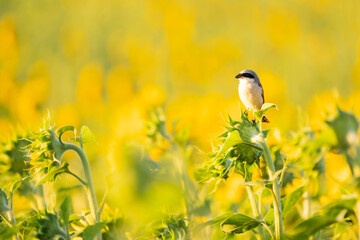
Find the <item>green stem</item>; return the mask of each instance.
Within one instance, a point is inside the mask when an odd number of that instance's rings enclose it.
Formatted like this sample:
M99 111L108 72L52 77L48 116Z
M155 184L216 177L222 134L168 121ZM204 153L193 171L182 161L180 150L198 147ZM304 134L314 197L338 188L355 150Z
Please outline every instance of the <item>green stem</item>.
M262 215L259 209L258 205L256 201L254 192L251 186L246 186L246 188L250 201L253 213L256 219L262 220ZM262 225L260 225L259 228L261 239L265 239L265 235L264 230Z
M7 216L1 213L0 214L0 215L11 228L13 226L11 220L10 220L6 217Z
M14 227L16 226L16 221L13 209L13 191L10 196L10 204L9 219ZM17 233L16 231L14 239L19 240L19 238Z
M273 202L275 213L274 215L275 219L275 235L277 240L281 239L282 234L283 230L282 215L281 198L280 191L280 186L278 181L276 177L273 184L272 185L273 198ZM263 136L262 131L262 123L260 119L260 125L259 123L261 137L262 137L261 141L258 142L259 144L262 148L264 155L265 156L263 156L267 166L269 174L269 178L272 179L276 171L272 157L269 149Z
M175 163L176 166L178 171L181 187L182 192L184 197L186 212L186 216L189 221L191 221L192 215L192 211L190 205L190 201L189 196L190 196L189 192L189 188L188 177L186 171L186 159L181 148L177 143L173 142L171 138L168 136L166 137L167 139L171 146L172 145L176 152ZM189 230L187 235L186 233L186 240L191 240L192 238L191 233Z
M96 196L93 184L89 163L83 148L81 148L77 145L72 143L63 143L65 150L64 152L68 150L72 150L76 152L80 158L83 168L86 184L85 186L87 191L89 202L91 212L94 218L96 223L100 222L99 208L98 207ZM101 240L101 233L100 232L97 239Z
M273 189L270 189L271 195L272 193L274 207L275 213L274 212L275 222L275 236L277 240L280 240L282 235L282 219L281 206L277 200L278 199L276 195L277 195L274 189L275 184L273 184Z
M311 196L309 192L309 190L308 188L304 194L303 209L303 215L305 218L306 219L310 218L311 214Z
M271 237L271 239L274 239L274 236L272 231L268 225L263 221L262 220L262 224L266 229L269 233Z
M74 173L69 170L68 172L67 170L67 173L73 176L82 184L86 187L87 187L87 182L85 181Z
M354 209L357 220L358 226L358 239L360 239L360 200L357 201L357 202ZM359 196L358 194L358 199L359 199Z

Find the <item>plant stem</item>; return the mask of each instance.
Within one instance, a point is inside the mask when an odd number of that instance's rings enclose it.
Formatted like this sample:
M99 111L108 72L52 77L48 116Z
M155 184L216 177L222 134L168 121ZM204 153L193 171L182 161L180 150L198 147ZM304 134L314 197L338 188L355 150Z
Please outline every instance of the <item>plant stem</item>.
M76 152L80 158L83 168L86 184L85 186L87 191L89 202L91 212L94 218L96 223L100 222L100 219L99 210L96 197L91 174L89 163L83 148L81 148L77 145L72 143L64 143L65 152L67 150L72 150ZM101 240L101 231L98 235L98 239Z
M262 224L266 229L269 233L271 237L271 239L274 239L273 233L269 226L264 222L262 222Z
M70 171L67 171L67 173L73 176L82 184L86 187L87 187L87 182L85 181L74 173Z
M305 219L306 219L310 218L311 214L311 196L309 192L309 190L308 188L304 194L303 209L303 215Z
M16 221L13 209L13 193L11 193L10 196L10 204L9 219L14 227L16 226ZM16 231L14 239L19 240L19 238L17 233Z
M358 239L360 239L360 205L359 194L356 195L358 195L357 198L358 199L354 209L358 224Z
M270 191L272 194L274 207L275 213L274 212L275 222L275 235L277 240L279 240L281 239L282 231L282 217L281 206L277 200L277 198L276 193L274 189L275 184L273 184L273 189L270 189Z
M12 223L11 220L10 220L6 217L7 216L1 213L0 214L0 215L10 227L12 227Z
M258 205L256 201L254 192L251 186L246 186L246 188L250 201L252 209L254 215L257 219L262 220L262 215L260 211ZM260 225L259 228L261 239L265 239L265 235L264 230L262 225Z
M169 143L174 149L176 153L175 161L174 161L176 168L177 166L182 193L184 197L186 213L186 217L190 222L192 218L192 210L190 206L191 205L189 197L190 196L189 191L189 182L188 177L186 171L186 159L184 155L183 151L179 144L175 143L171 137L168 136L166 137ZM186 233L185 239L187 240L191 240L192 238L190 230Z
M282 215L281 198L280 191L280 186L278 181L276 177L272 185L273 198L273 202L275 213L274 215L275 219L275 235L277 240L281 239L282 234L283 230ZM262 123L260 119L260 125L259 123L261 137L261 141L258 142L260 146L261 146L263 150L264 156L263 156L267 166L269 174L269 178L272 179L276 171L272 157L269 149L263 136L262 131Z

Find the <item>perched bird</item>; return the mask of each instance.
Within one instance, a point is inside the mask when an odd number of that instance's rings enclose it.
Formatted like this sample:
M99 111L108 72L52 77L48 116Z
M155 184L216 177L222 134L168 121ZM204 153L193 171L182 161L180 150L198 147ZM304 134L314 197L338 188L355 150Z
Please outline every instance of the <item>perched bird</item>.
M244 105L245 105L246 109L254 112L260 110L265 101L263 88L260 82L259 78L255 72L251 70L242 70L235 78L239 80L239 85L238 89L240 98ZM264 115L261 122L265 122L269 123L269 121Z

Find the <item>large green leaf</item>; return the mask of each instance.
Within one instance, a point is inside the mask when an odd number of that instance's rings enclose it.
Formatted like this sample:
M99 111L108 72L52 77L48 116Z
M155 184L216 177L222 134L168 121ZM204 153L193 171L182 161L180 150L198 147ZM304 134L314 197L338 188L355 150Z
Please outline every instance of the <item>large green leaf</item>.
M246 162L249 164L251 164L257 160L259 160L259 159L262 154L263 153L256 148L247 144L240 144L235 146L234 146L232 150L231 149L230 157L233 158L235 157L237 161L237 162L241 163Z
M289 236L293 239L297 240L298 239L306 239L311 236L323 229L335 223L343 221L343 217L347 211L352 211L352 210L356 203L356 199L354 198L352 199L340 200L334 203L330 204L321 210L320 214L312 217L299 223L292 231Z
M234 214L221 223L221 230L226 233L229 234L233 233L238 234L243 233L247 231L255 228L262 224L261 221L258 220L242 214Z
M81 144L94 142L96 141L95 137L87 126L82 126L80 130L80 137L71 138L70 140L76 142L83 143Z
M287 218L286 217L290 212L291 210L300 199L307 189L309 185L305 185L297 189L282 199L282 214L283 218ZM270 225L274 223L274 210L272 207L268 212L264 219L266 223L267 222Z
M0 214L5 215L8 210L10 210L9 206L8 205L8 201L7 194L3 191L4 190L0 188Z
M95 236L101 232L101 229L105 227L107 225L103 222L99 222L92 225L88 226L84 229L83 234L83 239L86 240L93 240Z
M95 137L87 126L82 126L80 131L80 135L82 143L87 143L94 142L96 141Z
M52 214L47 212L37 220L37 233L36 235L37 239L66 239L67 235L63 229L59 226L58 216L56 214Z
M61 166L57 166L58 163L57 162L53 162L48 168L48 170L46 174L36 183L36 186L49 182L55 181L56 177L61 174L64 173L68 172L68 168L69 164L65 162L63 162Z
M292 209L302 196L304 194L308 187L308 185L305 185L301 187L292 192L282 200L282 204L283 208L282 213L284 218L288 215L291 209Z
M241 139L238 131L231 131L228 136L223 145L217 154L215 158L217 158L228 150L235 145L242 143L243 143L243 140Z
M210 220L203 223L201 223L195 226L196 229L200 229L207 226L217 224L222 222L228 218L232 215L234 214L231 213L226 213L220 216Z
M69 224L69 218L71 211L71 201L69 196L66 196L62 203L61 202L59 214L63 221L65 225L65 229L67 230L67 234L68 234Z
M359 123L356 117L353 113L349 112L345 112L337 108L337 112L336 116L326 122L334 131L338 140L336 148L341 151L345 151L353 144L357 141L356 138L359 127ZM354 137L351 136L353 135Z
M311 236L322 229L326 228L334 223L336 223L336 219L334 218L329 218L326 216L314 216L302 222L298 225L295 228L295 234L291 235L291 239L296 240L308 239Z

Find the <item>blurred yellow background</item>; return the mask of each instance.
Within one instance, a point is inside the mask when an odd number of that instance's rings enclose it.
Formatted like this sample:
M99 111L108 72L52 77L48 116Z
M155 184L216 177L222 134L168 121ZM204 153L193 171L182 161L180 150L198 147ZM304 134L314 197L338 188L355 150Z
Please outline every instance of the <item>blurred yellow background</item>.
M252 69L257 72L264 85L266 101L278 104L281 111L277 115L293 116L293 106L306 106L315 93L336 89L342 97L347 97L360 87L360 20L357 16L360 3L356 1L197 1L34 1L30 2L2 0L0 12L0 101L2 136L6 135L9 121L30 127L40 119L46 108L55 114L58 124L78 124L88 117L92 121L105 121L108 115L131 105L136 109L155 105L166 104L170 119L181 118L190 123L201 133L203 122L219 123L219 112L226 110L232 112L238 103L236 73L244 69ZM286 125L293 126L289 117Z
M147 210L152 217L164 210L150 207L155 205L176 208L180 191L166 181L152 185L139 198L135 198L137 180L136 155L147 151L154 160L159 153L160 149L142 149L145 142L144 125L149 110L158 106L164 106L169 132L173 121L179 120L177 128L182 129L189 128L190 140L205 153L211 149L211 141L221 132L224 121L222 117L229 113L233 116L240 116L239 100L235 75L242 70L251 69L257 72L264 87L266 102L277 103L279 110L269 113L270 127L275 129L272 141L280 141L288 129L296 129L299 120L298 107L306 111L314 128L321 128L327 113L331 113L337 103L347 110L354 109L356 115L360 114L360 20L360 2L356 0L342 1L338 0L242 1L205 0L191 1L141 0L125 1L105 0L101 1L69 0L44 1L0 0L0 138L10 138L17 129L38 129L44 115L49 110L57 126L68 125L80 126L87 124L97 138L97 142L87 149L92 165L96 188L100 194L105 192L104 185L109 172L115 186L109 196L109 204L139 216ZM228 193L223 195L233 201L242 196ZM74 159L73 168L80 165Z

